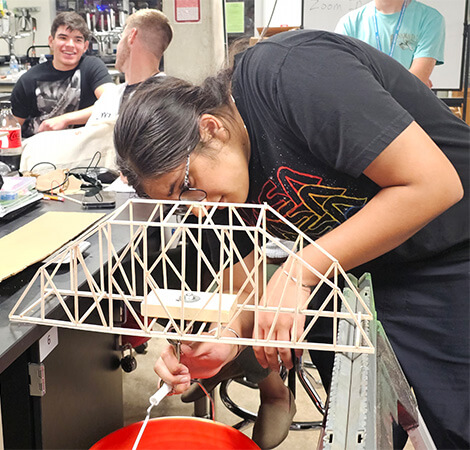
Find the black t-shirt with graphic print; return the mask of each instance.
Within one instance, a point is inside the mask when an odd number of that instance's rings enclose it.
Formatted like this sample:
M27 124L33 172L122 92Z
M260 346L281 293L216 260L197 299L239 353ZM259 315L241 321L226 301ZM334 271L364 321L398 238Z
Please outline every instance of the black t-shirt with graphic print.
M62 114L82 109L93 105L97 99L94 93L95 89L105 83L111 83L112 79L105 65L99 58L91 56L83 56L75 69L67 71L60 71L53 68L52 60L34 66L21 76L15 86L11 95L12 111L15 116L26 119L22 129L22 137L28 137L36 133L40 123L48 118L56 117Z
M232 94L249 133L251 146L249 203L267 203L301 230L315 239L339 225L359 210L379 191L379 187L361 172L414 120L426 131L454 164L467 192L470 128L452 114L446 105L426 86L390 57L355 39L321 31L303 30L282 33L256 45L237 57L232 83ZM466 197L387 256L399 261L419 260L433 256L468 243L468 201ZM291 231L274 218L268 222L268 230L275 236L288 239L293 237ZM246 217L250 224L255 217Z

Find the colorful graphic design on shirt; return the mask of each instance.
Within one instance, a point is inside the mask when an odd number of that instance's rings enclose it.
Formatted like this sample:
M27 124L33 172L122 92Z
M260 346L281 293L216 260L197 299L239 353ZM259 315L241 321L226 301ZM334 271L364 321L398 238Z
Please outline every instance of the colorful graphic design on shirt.
M74 72L73 76L67 79L58 81L38 81L35 92L37 100L37 105L40 115L30 120L27 127L32 132L27 135L36 134L42 121L65 114L65 113L78 110L80 101L81 91L81 74L79 69Z
M256 203L267 203L295 226L312 238L316 239L339 225L354 214L365 205L368 200L365 196L361 198L348 195L348 189L346 188L325 185L321 177L295 171L285 167L280 167L277 172L277 178L266 182L262 188ZM296 233L284 225L277 217L269 215L267 227L270 233L277 237L291 239L296 237Z

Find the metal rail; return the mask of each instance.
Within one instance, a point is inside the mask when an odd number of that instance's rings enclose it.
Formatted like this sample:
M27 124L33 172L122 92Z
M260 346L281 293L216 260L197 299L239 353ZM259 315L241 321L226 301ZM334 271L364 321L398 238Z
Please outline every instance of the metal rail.
M327 408L326 423L320 447L325 450L378 449L393 449L392 420L401 425L407 432L415 449L431 450L436 448L420 414L416 400L398 362L380 322L376 320L369 322L367 331L376 350L374 354L336 353L335 357L332 380ZM375 311L370 273L365 275L359 280L352 279L371 310ZM339 326L339 342L345 345L354 338L354 331L347 320L342 320ZM351 295L350 299L353 304L355 300Z

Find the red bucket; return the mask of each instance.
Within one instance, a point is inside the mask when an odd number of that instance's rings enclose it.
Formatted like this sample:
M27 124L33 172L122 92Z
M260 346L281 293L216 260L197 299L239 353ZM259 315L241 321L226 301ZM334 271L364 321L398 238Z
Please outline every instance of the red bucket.
M149 420L138 446L138 450L160 449L165 450L179 450L183 449L198 450L219 450L223 449L242 450L260 449L251 439L238 430L227 425L201 418L187 417L163 417ZM137 438L143 422L138 422L120 429L106 436L92 446L90 450L131 450Z

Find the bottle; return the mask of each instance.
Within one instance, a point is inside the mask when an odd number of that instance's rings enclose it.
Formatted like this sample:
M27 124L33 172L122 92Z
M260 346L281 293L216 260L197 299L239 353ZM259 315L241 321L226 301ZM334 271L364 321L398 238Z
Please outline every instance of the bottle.
M10 101L0 101L0 160L8 165L13 172L19 169L20 161L22 152L21 133L21 127L13 115L11 109L11 105Z
M9 64L9 68L10 68L9 72L12 78L14 78L18 76L19 71L19 67L18 62L15 55L11 55Z

